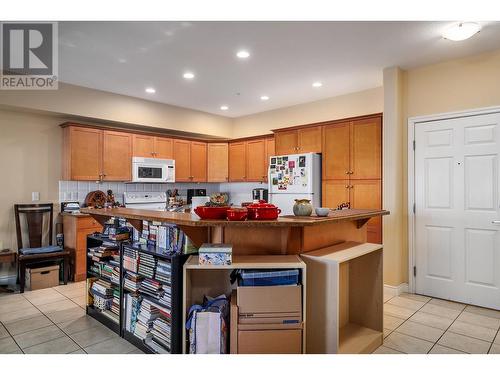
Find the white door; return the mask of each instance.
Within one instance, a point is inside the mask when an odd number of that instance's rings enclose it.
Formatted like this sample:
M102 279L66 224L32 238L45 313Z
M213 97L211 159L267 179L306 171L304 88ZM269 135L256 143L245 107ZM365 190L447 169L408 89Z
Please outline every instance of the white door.
M500 114L489 114L415 124L415 149L416 255L416 293L493 308L500 309L500 225L494 222L500 220L500 181L499 164L500 142Z

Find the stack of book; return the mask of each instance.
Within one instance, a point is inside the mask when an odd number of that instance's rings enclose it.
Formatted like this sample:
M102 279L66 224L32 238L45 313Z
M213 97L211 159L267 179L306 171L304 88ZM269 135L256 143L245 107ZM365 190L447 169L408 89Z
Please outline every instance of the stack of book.
M138 273L143 276L150 278L154 278L156 265L156 259L153 255L141 252L140 251L139 258L139 262Z
M110 243L102 243L104 244L98 247L88 248L88 255L92 260L97 262L109 259L111 259L115 256L119 257L118 246L114 244Z
M163 249L171 253L180 253L183 249L186 239L184 232L180 230L177 226L173 225L162 225L158 226L156 244L157 248Z
M113 298L112 302L111 311L118 316L119 316L120 312L120 290L116 288L113 291Z
M123 268L132 272L137 273L138 268L138 264L139 252L136 250L132 249L129 247L124 247L123 252Z
M119 266L114 266L113 269L111 277L111 281L114 283L119 285L120 283L120 270Z
M139 290L139 292L146 294L158 299L159 298L163 295L164 291L163 290L162 284L155 280L147 278L145 278L141 283Z
M124 288L128 290L129 291L136 293L139 289L143 278L137 274L129 271L126 271L124 278Z
M151 342L147 342L155 351L159 353L163 353L163 351L170 352L171 342L171 323L170 318L165 316L163 314L153 321L151 332ZM159 348L157 345L154 344L159 344Z
M113 269L114 267L109 264L105 262L103 262L101 268L101 275L109 279L111 279L113 274Z
M155 275L155 279L163 283L163 284L170 285L171 283L171 266L170 262L162 260L159 259L157 262Z
M171 288L168 286L163 286L163 291L164 293L159 297L158 301L162 304L169 308L171 308Z
M151 336L151 333L150 333L152 326L154 320L159 317L159 310L154 306L147 300L143 298L137 317L137 322L135 328L134 334L141 339L145 339Z
M125 329L129 332L134 333L140 308L140 304L139 297L133 294L127 293L124 300L125 308Z
M102 298L112 298L113 296L113 288L111 283L101 279L98 279L92 283L91 291L93 295L96 295Z

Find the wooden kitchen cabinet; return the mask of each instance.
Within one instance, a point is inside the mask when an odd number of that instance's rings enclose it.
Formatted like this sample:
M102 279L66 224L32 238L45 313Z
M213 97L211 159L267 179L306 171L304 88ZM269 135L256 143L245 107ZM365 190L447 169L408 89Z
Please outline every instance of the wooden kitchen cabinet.
M322 207L337 208L340 204L345 203L350 201L349 191L349 180L324 180L322 188L323 189L322 200Z
M64 141L63 150L63 180L69 180L94 181L100 179L102 167L102 130L90 128L68 126L63 129L63 137Z
M350 171L351 179L382 179L382 152L381 148L382 142L382 125L380 117L369 118L353 121L351 127L350 163L351 167Z
M173 159L173 141L171 138L151 136L150 135L134 134L133 137L133 156L136 157L154 158L167 159Z
M277 131L275 134L275 141L276 155L282 155L293 154L297 153L298 141L298 134L297 130L290 130L288 131Z
M207 182L207 144L203 142L189 141L185 140L175 139L173 142L173 155L176 163L175 168L176 182Z
M176 182L190 182L191 171L190 168L191 163L190 158L191 154L190 145L190 141L185 140L175 139L173 142L173 151L175 163L175 178Z
M321 126L317 126L313 127L308 127L302 128L297 130L298 134L298 147L297 151L301 153L310 153L308 152L321 153L322 151L322 130Z
M102 170L103 178L101 179L108 181L128 181L132 178L131 174L132 140L132 134L113 131L104 130L103 135Z
M132 135L128 133L73 126L64 127L63 134L64 141L63 154L63 177L65 180L82 181L86 180L95 181L99 180L114 181L127 181L131 180Z
M190 142L190 172L191 170L190 179L191 182L207 182L207 143L201 142L196 142L192 141L194 142Z
M246 181L246 142L235 142L229 144L229 181L234 182L239 182Z
M166 159L173 159L173 139L164 137L155 137L154 142L154 156L155 158Z
M246 142L246 148L247 146L246 155L246 181L258 181L260 182L267 181L266 154L266 139L257 139L255 140L251 140Z
M350 122L346 122L325 126L324 133L322 161L323 165L323 179L344 179L349 178L350 164Z
M381 172L382 158L381 147L382 143L381 116L326 125L324 128L323 153L323 179L345 179L346 175L350 179L381 179Z
M133 157L141 157L150 158L154 157L155 145L155 137L153 136L137 134L133 134Z
M276 155L275 145L275 141L274 137L268 137L270 138L266 138L266 152L267 162L269 165L269 158Z
M228 143L209 143L207 147L207 182L227 182L229 178L229 148Z
M80 214L76 215L70 214L62 214L63 224L64 246L70 250L71 256L71 273L73 281L82 281L86 279L87 272L86 268L87 250L87 236L93 233L102 231L102 227L96 220L89 216Z
M322 126L308 126L302 128L291 130L281 131L277 130L275 133L276 150L276 154L279 155L314 152L315 153L322 153Z

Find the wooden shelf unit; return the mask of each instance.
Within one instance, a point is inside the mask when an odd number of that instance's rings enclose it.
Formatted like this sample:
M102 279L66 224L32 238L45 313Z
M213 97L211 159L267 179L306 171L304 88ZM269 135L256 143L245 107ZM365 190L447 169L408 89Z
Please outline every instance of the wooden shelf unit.
M183 280L183 327L185 327L187 316L187 312L190 306L195 303L201 303L205 295L216 297L222 294L230 296L234 285L230 284L230 274L235 269L300 269L301 273L300 278L302 286L303 325L302 340L302 349L305 354L306 342L306 264L296 255L267 255L263 256L241 255L233 255L233 261L231 265L217 266L199 265L198 259L198 255L191 255L184 265ZM183 346L183 354L187 353L187 349L188 341L186 329L184 329L182 338Z
M306 349L308 353L326 353L330 354L339 353L345 354L370 353L383 343L383 299L382 246L378 244L349 242L344 243L301 255L308 268L307 290L309 301L307 312L310 321L307 327L307 338Z

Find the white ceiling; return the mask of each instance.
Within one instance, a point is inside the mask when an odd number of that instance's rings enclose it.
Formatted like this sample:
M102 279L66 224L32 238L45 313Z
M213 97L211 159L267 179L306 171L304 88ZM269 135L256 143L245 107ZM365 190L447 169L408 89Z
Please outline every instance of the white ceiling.
M500 48L500 22L481 23L484 29L471 39L461 42L448 41L441 37L442 30L453 23L447 22L60 22L59 27L59 75L61 81L83 86L232 117L236 117L353 92L382 85L382 69L391 66L409 68ZM237 59L234 54L240 49L247 49L252 55L245 61ZM181 76L188 69L196 74L195 80L187 81ZM312 81L322 81L323 87L316 89L311 87ZM149 86L156 88L156 94L147 94L144 90ZM260 100L260 95L267 95L271 98L266 103ZM220 111L220 105L229 105L229 111Z

